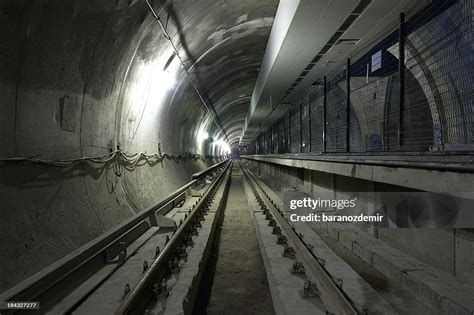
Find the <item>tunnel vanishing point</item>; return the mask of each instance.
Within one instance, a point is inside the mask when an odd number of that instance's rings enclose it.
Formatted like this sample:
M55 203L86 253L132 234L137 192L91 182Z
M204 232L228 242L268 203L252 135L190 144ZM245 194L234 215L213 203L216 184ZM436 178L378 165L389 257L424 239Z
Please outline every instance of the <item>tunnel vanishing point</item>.
M457 314L474 314L474 107L473 1L467 0L66 0L0 0L0 314Z

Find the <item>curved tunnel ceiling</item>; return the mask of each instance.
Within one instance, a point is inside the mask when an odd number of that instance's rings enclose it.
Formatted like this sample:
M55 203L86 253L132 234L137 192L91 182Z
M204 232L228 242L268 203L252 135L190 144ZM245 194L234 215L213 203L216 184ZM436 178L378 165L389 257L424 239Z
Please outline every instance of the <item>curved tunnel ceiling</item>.
M224 139L224 135L202 103L180 64L171 46L144 0L90 1L66 1L32 2L24 0L2 1L1 10L5 23L1 29L3 54L9 55L9 66L3 72L4 81L8 83L2 108L13 104L18 115L11 126L5 126L0 141L5 148L4 156L26 156L40 154L44 158L54 159L103 154L104 150L118 146L129 152L156 152L158 143L169 153L192 152L207 155L197 137L200 131L215 139ZM154 0L151 4L159 16L204 99L213 106L224 129L229 128L227 143L233 143L242 127L278 4L277 0L164 1ZM61 133L62 113L57 104L72 103L75 125L70 128L74 133ZM56 135L58 141L42 141Z
M174 23L179 26L174 29L173 42L177 45L181 56L205 99L213 106L228 137L227 143L237 145L235 139L239 137L242 129L250 101L250 97L253 90L272 24L278 1L265 1L226 1L212 2L207 5L200 3L190 3L183 1L175 3L169 2L160 9L160 16L162 20ZM195 127L203 130L215 139L223 139L224 135L206 112L198 112L197 107L201 110L204 106L196 98L196 92L192 90L187 78L182 75L182 81L179 89L175 91L174 96L170 103L170 107L179 106L185 108L193 107L193 116L199 116L199 124ZM149 32L159 32L158 25L152 25ZM200 130L194 130L195 135ZM189 141L194 141L191 136Z

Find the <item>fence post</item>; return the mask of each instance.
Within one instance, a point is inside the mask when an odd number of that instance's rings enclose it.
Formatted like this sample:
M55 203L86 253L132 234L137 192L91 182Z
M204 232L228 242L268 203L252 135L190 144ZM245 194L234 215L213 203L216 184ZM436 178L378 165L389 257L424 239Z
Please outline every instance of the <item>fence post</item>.
M308 96L308 104L307 102L308 110L308 128L309 148L309 152L313 151L312 150L312 139L311 122L311 104Z
M291 109L289 109L288 112L288 153L291 153Z
M270 129L271 131L271 137L270 135L271 143L271 154L274 154L274 150L275 146L274 141L275 143L274 138L274 125L272 124Z
M351 71L350 58L347 58L346 71L346 86L347 90L346 95L346 152L350 152L350 73Z
M400 15L399 28L399 62L398 66L399 76L399 105L398 138L398 149L400 150L404 143L404 137L403 133L404 125L404 118L405 96L405 71L404 67L405 61L405 13L401 11Z
M279 151L281 151L280 144L280 127L279 120L276 121L277 127L277 152L278 154L282 153Z
M324 76L323 83L323 149L323 153L325 153L327 148L327 100L327 80L326 76Z
M303 139L302 122L302 112L303 108L302 104L304 103L300 102L299 117L299 121L300 143L300 153L304 152L303 151Z
M268 136L268 130L265 130L265 141L266 145L265 146L265 150L266 154L270 154L270 138Z
M264 130L263 135L263 149L262 147L263 154L266 154L268 145L265 132Z

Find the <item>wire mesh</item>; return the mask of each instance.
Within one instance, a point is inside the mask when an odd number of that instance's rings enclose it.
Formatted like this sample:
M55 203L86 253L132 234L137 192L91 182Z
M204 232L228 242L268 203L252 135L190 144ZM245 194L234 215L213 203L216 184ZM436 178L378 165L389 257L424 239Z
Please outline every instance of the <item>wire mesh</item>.
M418 128L419 134L412 134L413 130L406 130L406 145L445 145L446 149L453 148L463 148L458 145L464 145L474 144L474 108L473 104L474 84L473 76L474 70L474 60L472 50L474 41L472 28L474 5L472 1L459 1L446 1L440 6L433 2L429 10L424 10L415 15L407 22L406 53L406 68L412 81L406 86L409 91L411 108L407 108L406 118ZM431 125L425 123L426 117L432 117ZM417 90L413 91L416 86Z
M285 120L283 119L279 119L277 123L278 127L278 153L281 154L286 153L287 151L287 146L286 148L287 140L285 130L286 126L285 125Z
M351 152L373 152L385 150L389 150L393 145L396 150L398 146L398 118L399 114L398 79L398 60L388 49L398 42L398 31L395 31L378 43L359 59L351 64L350 73L351 128L350 133Z
M310 114L309 103L307 99L305 99L301 106L301 152L306 153L310 152L310 125L309 127L310 119Z
M291 133L290 122L290 115L288 111L281 119L284 126L283 132L284 142L285 144L283 153L289 153L291 149L290 147L291 141L290 136L291 138L290 131Z
M264 154L264 137L262 137L262 134L259 134L256 139L256 154Z
M278 153L278 126L275 122L272 126L271 130L272 134L272 153L274 153L274 154Z
M265 139L266 145L265 150L266 154L271 154L272 145L271 140L271 129L270 129L265 132Z
M352 60L349 70L350 102L348 107L346 65L337 66L330 64L325 65L333 68L327 75L326 86L320 84L311 88L301 106L295 106L278 123L278 153L337 152L357 152L451 150L474 150L474 78L473 34L472 29L474 2L463 0L435 1L425 1L423 9L409 12L410 19L402 24L402 29L394 29L356 60ZM400 69L400 36L402 36L404 64ZM274 145L274 142L264 141L263 146ZM260 151L275 152L274 148ZM326 113L324 116L324 104L326 104ZM404 82L402 90L400 81Z
M311 152L323 152L324 149L323 144L323 136L325 119L324 116L324 96L323 85L318 85L312 87L310 91L309 98L309 102L311 117Z
M300 139L300 113L299 109L295 109L290 112L290 117L289 121L290 125L290 152L293 153L299 153L300 151L301 140Z
M326 101L327 105L327 113L326 117L327 125L327 152L342 152L346 151L346 143L347 121L346 123L347 115L346 107L347 105L345 88L346 90L346 72L343 66L341 66L332 70L326 87L327 91L327 97Z

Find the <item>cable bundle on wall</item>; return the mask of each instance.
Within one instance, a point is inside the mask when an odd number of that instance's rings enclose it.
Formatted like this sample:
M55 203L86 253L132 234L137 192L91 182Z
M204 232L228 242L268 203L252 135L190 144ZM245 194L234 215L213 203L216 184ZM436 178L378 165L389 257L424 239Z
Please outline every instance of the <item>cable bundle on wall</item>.
M112 162L119 162L122 166L128 170L132 170L137 166L139 166L141 161L153 165L161 162L165 159L175 160L185 160L189 159L198 160L204 160L204 156L199 154L191 153L185 153L172 155L167 153L159 154L155 153L151 154L147 154L146 152L140 152L133 154L129 154L125 153L120 150L115 150L104 155L95 157L82 157L73 159L49 160L36 158L38 155L30 157L20 157L0 159L0 167L8 163L29 163L65 167L69 167L83 163L102 164L106 164Z

